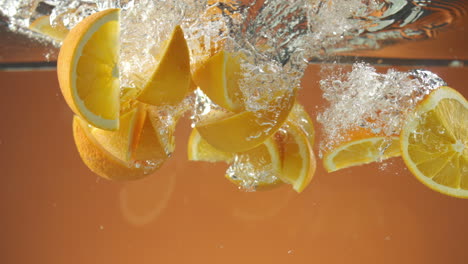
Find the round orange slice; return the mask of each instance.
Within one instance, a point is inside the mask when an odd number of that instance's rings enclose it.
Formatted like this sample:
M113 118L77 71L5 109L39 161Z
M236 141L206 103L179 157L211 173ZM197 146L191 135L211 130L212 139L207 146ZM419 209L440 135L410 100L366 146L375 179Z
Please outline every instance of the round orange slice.
M57 72L60 86L63 96L73 112L92 125L96 127L108 130L117 130L119 126L119 101L120 89L118 63L119 41L119 9L108 9L87 17L70 31L64 41L60 51L57 63Z
M414 176L425 185L434 190L447 195L462 198L468 198L468 101L459 93L450 87L441 87L432 92L422 101L416 107L413 114L409 116L402 130L400 138L403 160Z

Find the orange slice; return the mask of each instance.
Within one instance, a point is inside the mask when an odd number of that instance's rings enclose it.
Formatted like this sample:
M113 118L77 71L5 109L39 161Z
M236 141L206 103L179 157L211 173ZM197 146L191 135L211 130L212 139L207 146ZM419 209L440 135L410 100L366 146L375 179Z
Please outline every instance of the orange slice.
M49 37L58 42L62 42L65 38L67 35L69 31L65 26L58 24L60 25L52 26L50 23L50 16L41 16L32 22L29 27L32 30L36 32Z
M387 136L377 135L365 129L358 129L348 134L347 140L336 146L324 155L323 162L325 169L329 172L337 171L341 169L375 162L401 155L398 136Z
M255 112L249 111L245 111L235 114L216 115L216 118L203 121L196 125L197 129L202 137L211 145L217 149L224 152L243 152L252 149L261 144L268 138L272 136L283 124L286 120L294 104L296 92L287 92L271 102L269 104L267 108Z
M193 129L189 139L188 148L188 152L189 160L216 162L222 161L231 165L226 175L229 180L241 188L249 190L262 190L269 189L276 186L282 182L285 182L292 185L293 189L298 192L302 192L310 182L315 172L316 166L315 157L310 143L314 141L313 126L308 115L300 105L295 105L295 113L291 112L285 125L277 132L260 145L248 151L235 153L231 152L224 152L217 149L206 142L196 129ZM307 135L304 130L308 131Z
M89 169L101 176L108 179L117 180L130 180L142 178L156 170L168 158L167 149L173 149L173 146L165 146L166 142L162 140L157 131L162 128L155 127L147 115L147 110L143 107L139 107L122 116L121 121L121 127L116 131L108 131L93 127L78 116L74 116L73 127L75 143L82 159Z
M137 98L139 101L156 106L163 105L175 105L181 102L188 92L192 81L191 77L189 52L182 28L180 26L176 26L162 53L160 61L153 74L143 89L141 93Z
M459 93L450 87L442 87L432 92L422 101L416 107L413 114L406 121L401 133L400 139L403 159L409 169L417 179L430 188L444 194L461 198L468 198L468 101Z
M109 9L94 14L86 18L71 30L63 42L57 62L57 72L61 90L66 101L74 113L78 115L85 121L96 127L108 130L117 130L119 126L119 99L120 89L118 63L119 41L119 9Z
M230 152L222 152L208 144L201 136L195 127L191 133L188 144L188 154L189 160L196 161L219 162L224 162L230 164L226 177L238 187L249 190L267 189L281 183L277 176L281 168L281 158L278 146L272 138L268 139L260 145L248 151L236 153Z
M192 161L222 162L231 163L234 157L234 153L220 151L209 144L203 139L195 127L191 133L189 138L188 147L188 159Z
M275 134L276 138L279 142L279 146L281 146L282 162L281 172L279 176L281 180L291 185L296 192L300 193L308 186L312 179L316 169L316 162L314 153L310 144L310 140L300 127L291 122L288 121L286 125L282 127L281 131Z
M210 58L204 63L196 69L193 75L193 79L197 86L216 104L230 111L238 112L242 110L243 106L243 98L242 93L239 87L239 81L241 78L240 54L230 53L226 52L223 50Z

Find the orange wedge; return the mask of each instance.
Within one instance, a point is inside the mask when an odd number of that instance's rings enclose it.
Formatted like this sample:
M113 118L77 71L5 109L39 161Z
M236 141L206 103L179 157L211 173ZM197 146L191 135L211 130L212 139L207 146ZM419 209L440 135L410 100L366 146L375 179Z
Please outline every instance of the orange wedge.
M36 32L49 37L58 42L62 42L65 38L67 35L69 31L64 25L60 25L52 26L50 23L50 16L41 16L32 22L29 27L32 30Z
M87 166L95 173L105 178L115 180L130 180L142 178L156 170L168 157L168 149L173 149L173 146L166 146L166 142L162 140L157 130L163 129L159 127L155 127L148 115L145 107L137 107L137 108L123 115L121 119L121 127L116 131L109 131L93 127L78 116L74 116L73 127L75 143L82 159Z
M201 122L196 125L198 131L203 138L211 145L217 149L224 152L243 152L252 149L261 144L268 138L272 136L283 124L286 120L294 104L296 92L287 92L271 102L269 104L267 108L255 112L249 111L245 111L235 114L216 115L216 117Z
M417 179L430 188L444 194L461 198L468 198L468 101L459 93L450 87L441 87L432 92L422 101L416 107L413 114L407 119L401 133L400 139L403 159L408 168Z
M119 41L119 9L109 9L94 14L86 18L71 30L63 42L57 62L57 72L61 91L67 103L75 114L79 116L85 121L96 127L108 130L117 130L119 126L119 99L120 89L118 63Z
M139 101L156 106L163 105L176 105L182 101L189 91L192 81L191 77L189 52L182 28L180 26L176 26L173 31L171 36L161 54L161 58L159 63L152 75L140 94L137 98Z
M285 125L271 137L258 146L248 151L235 153L221 151L208 144L199 133L196 128L192 130L189 140L188 147L188 152L189 160L216 162L222 161L231 165L225 176L233 183L242 188L249 190L269 189L283 182L291 184L294 190L301 193L310 182L315 172L316 166L316 162L311 144L314 140L313 126L308 115L301 106L297 104L294 108L294 114L292 111Z
M349 132L345 141L332 148L324 155L323 162L325 169L329 172L337 171L341 169L375 162L401 155L398 136L389 136L377 135L366 129L359 129Z
M223 50L211 57L196 69L193 75L193 79L196 85L216 104L230 111L237 112L241 111L243 108L243 98L242 93L239 87L239 81L241 78L240 54L230 53Z
M231 163L233 159L235 154L233 153L220 151L209 144L203 139L195 127L191 133L189 138L188 147L188 159L192 161L222 162Z
M225 176L238 187L249 190L267 189L281 183L277 176L281 167L280 153L276 143L271 137L260 145L248 151L236 153L230 152L223 152L213 147L206 142L195 128L191 133L188 144L188 158L193 161L224 162L231 165Z
M282 181L292 185L294 190L299 193L303 191L310 183L315 173L316 167L316 161L314 153L310 144L310 140L300 127L289 121L282 127L281 131L275 134L275 137L281 149L282 163L281 172L279 176Z
M142 127L146 118L146 113L141 109L136 108L121 116L120 121L120 128L116 131L110 131L92 127L89 128L89 132L97 142L99 142L102 147L114 157L125 162L131 162L133 151L136 147L138 141L139 133L142 129Z

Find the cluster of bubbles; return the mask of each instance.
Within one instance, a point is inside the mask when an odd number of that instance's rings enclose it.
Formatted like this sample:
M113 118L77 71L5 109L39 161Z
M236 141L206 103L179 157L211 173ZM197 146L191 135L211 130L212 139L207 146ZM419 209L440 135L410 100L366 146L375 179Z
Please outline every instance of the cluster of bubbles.
M329 150L340 143L348 140L347 136L354 130L363 128L377 135L388 136L398 135L403 125L406 115L412 111L417 103L433 90L446 84L442 79L430 71L422 70L415 70L407 72L403 72L390 69L385 73L380 73L373 67L365 63L354 63L351 71L341 72L341 68L335 69L336 65L330 65L326 71L329 75L320 81L320 86L323 91L323 97L330 105L322 112L318 114L317 119L321 124L324 131L325 139L321 147L325 150Z

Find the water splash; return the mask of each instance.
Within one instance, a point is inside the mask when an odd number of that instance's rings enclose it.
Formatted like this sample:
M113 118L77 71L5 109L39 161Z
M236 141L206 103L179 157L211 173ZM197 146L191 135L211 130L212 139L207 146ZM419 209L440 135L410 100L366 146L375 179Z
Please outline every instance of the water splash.
M195 23L191 26L188 42L193 55L192 64L194 70L212 55L222 49L234 54L239 58L242 73L239 82L240 90L245 101L245 110L256 111L270 107L268 103L272 101L278 93L283 93L298 87L305 68L307 65L303 58L295 50L299 50L300 38L305 34L307 27L306 13L302 7L306 6L306 1L290 1L270 0L262 3L252 2L223 1L211 4Z
M317 119L322 125L326 139L322 147L326 150L346 140L351 131L363 128L376 134L389 136L398 135L407 114L431 91L446 83L434 73L424 70L416 70L408 72L401 72L391 69L384 73L378 73L374 67L364 63L355 63L350 72L343 72L343 69L335 65L328 69L328 76L320 81L320 85L323 92L323 97L329 102L329 106L318 115Z
M160 0L156 1L152 0L141 0L127 5L128 8L121 11L121 46L120 55L121 65L120 70L122 86L142 89L146 83L154 70L160 62L162 49L164 44L170 36L176 25L181 25L184 30L189 27L194 22L201 10L205 8L206 1L202 0Z
M466 15L468 5L466 1L462 0L389 0L385 1L379 1L379 7L367 16L358 16L355 18L365 21L367 25L358 36L350 37L346 37L344 41L337 47L332 52L346 51L350 51L358 49L377 49L384 46L407 40L418 40L432 38L437 36L439 32L448 28L454 24L457 20Z
M143 20L138 24L147 26L155 21L166 22L171 26L178 14L196 23L186 28L190 41L208 50L217 49L224 40L230 39L234 42L226 41L225 45L242 47L248 53L259 53L277 62L283 66L300 64L304 58L318 57L359 49L376 49L399 41L424 39L436 36L438 32L451 26L461 17L466 16L467 2L463 0L297 0L258 0L238 1L232 0L216 1L188 0L178 1L92 0L5 0L0 3L0 13L8 19L8 25L11 30L24 33L31 22L40 16L50 15L52 26L59 22L70 29L89 14L109 8L119 8L140 14ZM194 52L194 61L200 61L202 55Z
M305 56L308 58L329 56L348 48L348 42L353 40L364 32L366 28L372 26L372 21L362 18L367 18L382 8L378 0L373 1L351 0L336 1L330 0L323 0L319 1L310 1L311 3L308 15L309 19L309 31L307 37L307 42ZM353 48L360 48L357 45Z

